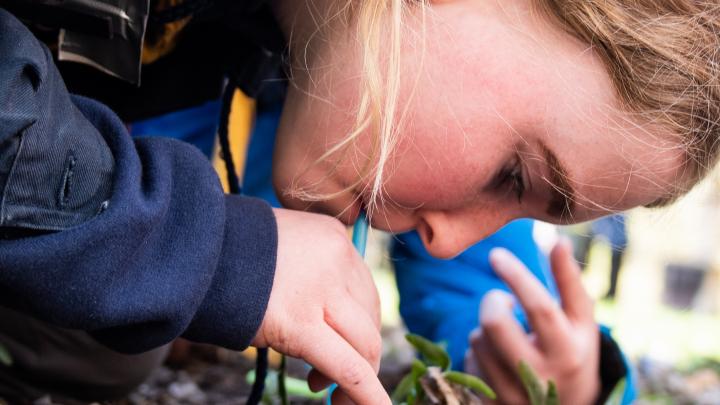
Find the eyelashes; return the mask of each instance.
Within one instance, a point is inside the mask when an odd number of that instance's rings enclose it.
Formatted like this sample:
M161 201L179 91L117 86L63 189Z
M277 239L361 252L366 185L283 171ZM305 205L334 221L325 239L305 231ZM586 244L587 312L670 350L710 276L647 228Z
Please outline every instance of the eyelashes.
M526 189L522 167L519 160L515 159L511 166L505 169L500 172L498 181L496 183L502 189L515 194L519 203L521 203Z

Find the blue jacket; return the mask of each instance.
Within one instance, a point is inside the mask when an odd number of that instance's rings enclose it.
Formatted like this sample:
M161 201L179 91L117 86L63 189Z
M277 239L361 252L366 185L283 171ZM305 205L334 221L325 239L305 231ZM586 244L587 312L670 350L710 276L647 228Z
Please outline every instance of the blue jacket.
M499 231L473 246L453 260L435 259L427 253L417 233L413 232L399 235L394 243L392 259L395 266L397 283L401 295L400 310L406 324L410 330L436 341L446 341L454 368L462 368L464 355L468 345L468 337L471 331L478 326L478 310L482 299L489 290L498 289L510 292L509 288L493 271L489 262L489 251L496 247L503 247L513 252L543 284L554 298L558 296L547 257L540 250L533 239L534 220L522 219L508 224ZM529 329L526 318L520 306L515 306L516 316L528 331Z
M426 251L417 233L413 232L397 236L393 249L393 260L396 271L396 277L401 299L400 310L408 329L436 341L445 341L455 369L463 369L464 355L469 346L468 337L471 331L479 325L479 306L484 295L493 288L510 292L508 286L494 273L489 262L489 251L496 247L503 247L514 253L548 290L555 299L559 297L548 258L538 247L533 238L534 220L522 219L510 223L489 237L476 244L451 261L432 258ZM631 366L611 337L608 329L601 326L600 343L600 375L602 383L601 399L606 397L623 377L626 381L623 404L630 404L636 397L636 378ZM515 306L515 315L526 330L530 330L526 315L520 306Z
M225 195L207 158L193 146L173 140L159 138L131 139L124 125L111 110L92 100L69 95L47 49L13 16L0 8L0 234L0 304L65 327L90 331L98 340L119 351L140 352L166 343L179 336L238 349L248 346L262 320L274 277L277 243L276 223L270 205L258 199Z

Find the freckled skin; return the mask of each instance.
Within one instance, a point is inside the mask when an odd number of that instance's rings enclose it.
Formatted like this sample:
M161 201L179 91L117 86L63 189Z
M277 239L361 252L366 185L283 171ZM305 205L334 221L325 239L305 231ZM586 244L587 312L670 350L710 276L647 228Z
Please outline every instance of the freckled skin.
M588 47L531 12L529 0L461 0L435 4L427 15L425 55L418 44L419 18L410 19L404 35L402 88L399 105L408 111L395 152L391 157L385 180L385 200L373 217L373 226L397 232L417 228L431 255L450 258L517 217L533 217L552 222L561 220L546 213L551 190L546 180L549 173L538 145L544 142L566 169L577 197L571 222L582 221L606 214L608 210L621 210L648 203L666 194L673 183L679 182L682 156L678 148L671 148L670 133L643 123L620 109L613 85L599 58ZM329 147L341 141L354 123L360 72L356 42L340 36L330 38L318 51L322 65L312 69L313 85L307 85L314 98L295 88L291 88L281 123L275 155L274 181L285 206L331 214L351 224L368 195L365 182L327 201L309 203L284 192L295 185L318 186L319 192L334 193L355 182L371 145L365 133L341 161L330 160L306 170ZM531 186L519 203L516 193L486 188L496 174L506 166L518 147L522 148L525 176Z

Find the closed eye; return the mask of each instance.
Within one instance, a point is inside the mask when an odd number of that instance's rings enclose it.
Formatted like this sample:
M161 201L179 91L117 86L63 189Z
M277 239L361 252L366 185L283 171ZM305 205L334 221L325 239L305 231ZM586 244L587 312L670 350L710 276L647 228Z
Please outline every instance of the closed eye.
M524 194L526 190L525 181L520 160L516 158L508 167L502 169L498 175L498 178L493 182L500 191L511 192L515 194L519 203L521 203Z

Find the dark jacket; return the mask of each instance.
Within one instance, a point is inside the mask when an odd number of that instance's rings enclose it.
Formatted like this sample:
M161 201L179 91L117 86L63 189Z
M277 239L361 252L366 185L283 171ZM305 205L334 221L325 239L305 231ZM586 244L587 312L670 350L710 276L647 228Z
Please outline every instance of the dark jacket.
M47 49L12 15L0 8L0 233L0 304L65 327L90 331L98 340L121 352L141 352L168 342L179 336L236 349L247 347L262 321L274 276L277 246L277 228L271 208L265 203L251 198L224 195L212 167L198 149L178 141L156 138L131 140L123 123L111 110L90 99L69 95Z

